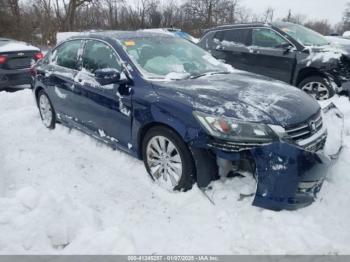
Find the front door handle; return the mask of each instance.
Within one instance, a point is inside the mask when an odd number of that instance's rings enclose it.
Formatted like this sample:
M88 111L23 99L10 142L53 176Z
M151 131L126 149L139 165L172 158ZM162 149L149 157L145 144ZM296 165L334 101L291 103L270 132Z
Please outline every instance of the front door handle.
M225 48L221 45L217 45L216 48L216 50L223 50Z

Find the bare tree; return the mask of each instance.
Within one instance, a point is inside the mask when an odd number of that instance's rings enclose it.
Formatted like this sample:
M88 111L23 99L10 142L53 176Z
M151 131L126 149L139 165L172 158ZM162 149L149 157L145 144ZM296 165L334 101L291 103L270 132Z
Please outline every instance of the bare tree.
M291 10L289 10L287 17L281 20L288 22L290 22L298 24L303 24L307 18L307 16L303 14L293 14Z
M116 27L118 27L118 13L120 12L119 8L120 9L122 4L125 4L126 1L124 0L104 0L106 4L108 11L108 15L109 27L112 29Z
M77 9L85 5L86 5L90 4L96 0L56 0L55 4L55 8L56 16L59 21L61 25L61 29L64 31L71 31L75 29L74 27L75 23Z
M343 16L343 26L342 31L346 31L350 30L350 3L347 3Z
M310 21L304 24L305 26L318 32L324 35L328 35L332 32L332 28L328 20L321 20L317 21Z
M263 16L263 22L266 23L270 22L271 23L274 19L274 9L270 7L268 7L264 13Z

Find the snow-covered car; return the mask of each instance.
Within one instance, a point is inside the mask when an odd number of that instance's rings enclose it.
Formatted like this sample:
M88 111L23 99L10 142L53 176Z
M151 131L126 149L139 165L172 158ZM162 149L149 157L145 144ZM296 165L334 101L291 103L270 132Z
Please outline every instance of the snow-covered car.
M212 53L214 57L225 61L236 68L271 77L293 85L301 89L319 100L324 100L333 96L334 94L350 87L350 58L343 50L330 45L328 40L318 33L300 25L284 22L277 22L272 24L241 24L222 26L208 30L200 41L199 45Z
M31 66L39 59L43 58L43 54L41 52L39 48L33 46L26 43L13 40L5 38L0 38L0 90L6 88L14 87L24 85L30 85L32 82L30 71Z
M257 187L253 205L275 210L284 209L293 209L306 206L313 202L322 185L329 166L329 159L323 152L327 134L319 105L314 98L291 86L265 77L242 71L238 71L216 59L203 49L188 41L170 35L146 32L119 32L98 33L73 37L61 43L37 63L33 71L35 78L33 90L43 123L48 128L53 129L57 123L76 128L106 143L114 148L118 148L143 161L152 179L168 190L190 190L196 181L199 188L205 188L218 177L236 173L245 174L249 171L256 179Z

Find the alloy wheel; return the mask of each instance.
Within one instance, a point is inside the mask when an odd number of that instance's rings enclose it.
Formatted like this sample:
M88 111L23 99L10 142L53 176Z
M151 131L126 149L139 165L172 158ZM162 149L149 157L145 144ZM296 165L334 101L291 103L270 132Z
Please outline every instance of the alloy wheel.
M152 177L156 181L163 187L168 190L172 190L178 185L182 175L182 160L179 151L176 147L172 141L163 136L155 136L148 142L146 152L147 161L150 171Z
M318 100L325 100L330 98L330 93L326 85L320 82L310 82L306 84L301 88L301 89L305 92L313 97Z
M53 111L50 102L48 98L45 94L41 94L39 98L39 108L42 119L43 122L45 126L49 128L52 124L53 116Z

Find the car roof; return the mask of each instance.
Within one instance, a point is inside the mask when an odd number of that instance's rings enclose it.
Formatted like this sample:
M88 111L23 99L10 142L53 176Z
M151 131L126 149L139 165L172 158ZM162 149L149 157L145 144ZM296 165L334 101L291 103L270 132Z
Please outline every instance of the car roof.
M206 34L207 32L219 30L224 29L244 28L257 27L269 27L273 28L278 27L276 28L283 26L292 25L294 24L290 22L278 21L279 22L267 23L258 22L254 23L247 23L231 24L219 26L205 30Z
M166 34L161 32L151 32L139 30L137 31L110 31L105 31L87 32L83 32L80 34L75 35L69 38L70 39L83 38L90 38L88 37L95 38L106 38L106 37L114 39L122 39L120 40L127 39L143 38L160 37L174 37L170 34Z
M271 24L265 23L240 23L238 24L233 24L223 25L211 28L206 30L206 32L218 30L223 29L240 28L258 27L264 26L265 27L271 27Z

